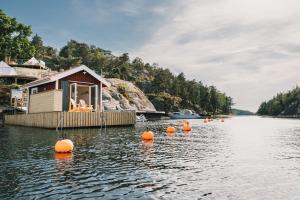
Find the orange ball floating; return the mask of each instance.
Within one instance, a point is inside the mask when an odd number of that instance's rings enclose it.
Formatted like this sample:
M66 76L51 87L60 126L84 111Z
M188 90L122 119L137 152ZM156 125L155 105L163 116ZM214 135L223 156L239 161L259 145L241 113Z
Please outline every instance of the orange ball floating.
M144 140L153 140L154 138L154 133L151 131L145 131L144 133L143 131L142 138Z
M168 127L166 130L167 133L175 133L176 132L176 128L174 127Z
M55 147L55 152L58 153L69 153L73 151L74 146L72 141L68 139L62 139L64 140L60 140L56 142Z
M190 126L186 125L182 127L184 128L181 130L186 131L191 131L192 129Z
M220 121L220 122L224 122L224 121L223 117Z
M168 138L172 138L175 134L175 132L170 133L172 132L170 132L165 133L167 134Z
M57 160L61 160L70 159L74 156L73 155L72 153L55 153L54 158Z

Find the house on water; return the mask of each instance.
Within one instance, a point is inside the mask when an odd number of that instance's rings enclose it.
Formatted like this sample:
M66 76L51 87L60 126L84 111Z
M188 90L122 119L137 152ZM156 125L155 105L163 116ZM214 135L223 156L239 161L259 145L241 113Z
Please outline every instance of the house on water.
M110 84L103 78L92 70L85 66L81 65L62 72L57 73L29 83L22 86L28 89L29 94L27 112L30 113L51 112L54 111L69 111L72 106L72 103L77 105L83 102L88 106L93 108L93 111L102 111L102 88L110 86Z
M56 73L26 84L22 86L27 89L29 94L27 108L27 114L25 115L6 116L6 122L9 124L33 126L39 127L54 128L62 123L62 127L85 127L106 125L131 125L135 123L135 111L109 112L103 112L102 95L102 91L104 87L109 87L110 83L92 70L84 65L81 65L68 70ZM82 108L84 107L87 109L79 109L73 112L76 107Z

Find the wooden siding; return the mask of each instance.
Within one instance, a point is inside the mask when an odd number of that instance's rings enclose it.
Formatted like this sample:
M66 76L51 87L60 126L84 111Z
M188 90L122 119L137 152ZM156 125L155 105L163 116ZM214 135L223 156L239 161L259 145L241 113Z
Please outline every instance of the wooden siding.
M61 89L61 83L62 81L75 82L90 83L98 85L100 85L100 81L99 81L91 75L89 73L85 73L84 75L83 71L79 71L81 72L78 72L69 76L63 78L59 80L59 89ZM40 85L32 87L30 87L30 95L31 93L32 88L38 88L38 92L42 92L55 89L55 81L53 82L47 83Z
M48 128L55 128L60 125L64 128L92 127L98 127L105 124L105 120L107 126L125 126L134 125L136 121L136 116L135 111L123 111L121 112L49 112L29 114L9 115L5 115L5 124L35 127Z
M29 113L51 112L54 111L62 111L62 91L60 90L51 90L49 91L43 92L31 95L30 94Z
M78 82L86 83L90 83L98 85L100 85L100 81L98 80L88 73L83 74L85 73L83 71L79 71L81 72L78 72L69 76L63 78L59 80L59 86L61 86L61 81Z

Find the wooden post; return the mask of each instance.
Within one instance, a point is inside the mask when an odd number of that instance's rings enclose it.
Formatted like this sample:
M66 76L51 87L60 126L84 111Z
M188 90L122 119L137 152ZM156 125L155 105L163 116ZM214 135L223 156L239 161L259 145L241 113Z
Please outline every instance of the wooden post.
M100 107L99 111L102 112L103 112L103 108L104 110L102 103L102 96L103 88L102 87L103 85L101 81L99 91L99 97L100 95L99 100Z

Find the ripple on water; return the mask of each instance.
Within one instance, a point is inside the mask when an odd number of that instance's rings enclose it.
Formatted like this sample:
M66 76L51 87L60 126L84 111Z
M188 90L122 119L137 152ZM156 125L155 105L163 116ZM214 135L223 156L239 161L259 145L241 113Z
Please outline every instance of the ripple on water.
M179 129L175 135L166 135L165 128L170 124L178 124L178 121L147 122L148 127L155 132L155 139L151 142L141 141L140 133L145 130L145 125L139 124L134 128L109 128L106 132L95 129L82 129L66 131L67 136L75 143L75 150L73 155L63 159L58 159L53 152L53 146L57 138L56 131L16 127L6 127L0 131L0 178L0 199L29 199L33 198L56 199L80 199L84 198L105 199L257 199L298 199L299 195L300 149L300 128L299 121L247 117L228 120L223 123L213 122L205 124L200 120L190 120L193 130L189 133L184 133Z

